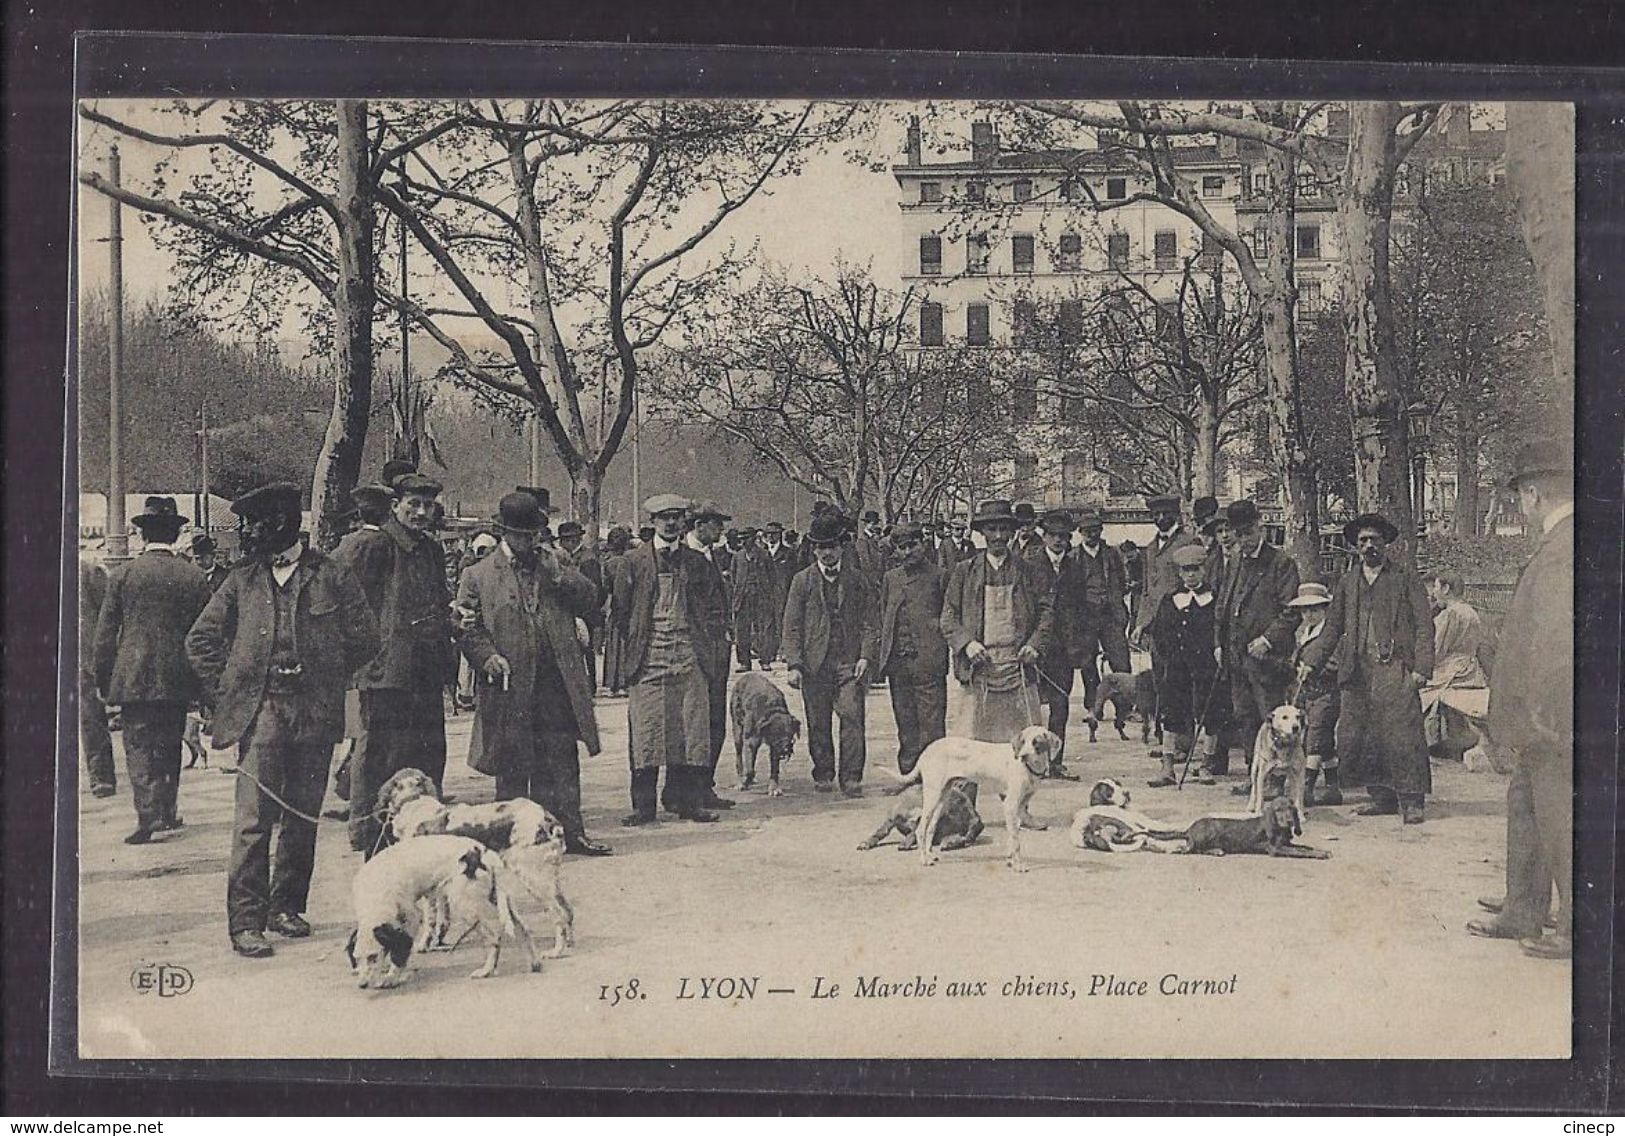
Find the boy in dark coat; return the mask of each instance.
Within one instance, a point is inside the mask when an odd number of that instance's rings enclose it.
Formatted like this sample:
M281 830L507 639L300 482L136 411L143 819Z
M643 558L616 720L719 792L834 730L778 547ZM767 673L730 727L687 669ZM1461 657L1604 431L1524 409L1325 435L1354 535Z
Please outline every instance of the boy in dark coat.
M1223 711L1215 708L1219 669L1213 650L1217 609L1214 594L1206 583L1206 551L1199 543L1176 548L1171 555L1179 579L1178 589L1164 596L1148 627L1159 646L1163 668L1158 690L1162 723L1172 739L1171 749L1163 750L1160 775L1148 783L1154 788L1175 785L1174 764L1190 761L1198 725L1210 735L1222 725ZM1205 765L1196 772L1197 782L1213 784L1212 772Z

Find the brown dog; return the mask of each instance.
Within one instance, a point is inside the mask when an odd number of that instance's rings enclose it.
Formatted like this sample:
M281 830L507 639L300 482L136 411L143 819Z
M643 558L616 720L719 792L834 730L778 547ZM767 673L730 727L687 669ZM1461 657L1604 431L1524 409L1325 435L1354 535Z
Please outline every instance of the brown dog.
M1287 796L1277 796L1267 802L1260 816L1243 818L1203 817L1192 823L1184 833L1182 851L1188 854L1265 854L1278 857L1329 859L1330 853L1294 844L1291 839L1302 832L1298 811Z
M960 777L952 777L944 789L942 818L937 827L938 846L945 852L969 846L977 841L985 828L977 810L977 782ZM894 831L903 835L898 850L907 851L917 849L917 832L923 808L923 789L908 787L877 831L857 846L860 851L874 848Z
M1124 728L1131 715L1138 713L1141 721L1140 735L1142 744L1148 744L1155 725L1158 712L1157 694L1154 674L1150 669L1133 674L1112 671L1101 675L1092 706L1088 725L1090 742L1095 742L1098 728L1102 720L1106 702L1111 701L1114 712L1114 726L1121 740L1129 740ZM1161 739L1161 730L1157 729L1159 743Z
M757 672L748 672L738 677L730 694L730 715L736 749L737 790L745 790L754 784L757 753L765 742L769 751L770 765L769 796L781 796L780 766L792 756L802 724L790 713L783 692L772 680Z

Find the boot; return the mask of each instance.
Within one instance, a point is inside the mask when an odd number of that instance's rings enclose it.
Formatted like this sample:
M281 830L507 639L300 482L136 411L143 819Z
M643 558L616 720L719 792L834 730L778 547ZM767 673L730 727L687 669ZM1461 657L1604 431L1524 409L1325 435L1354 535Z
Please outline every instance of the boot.
M1174 768L1175 760L1171 752L1159 750L1152 750L1151 756L1160 758L1161 766L1158 776L1147 783L1150 788L1162 788L1177 785Z
M1313 803L1317 805L1334 806L1343 804L1343 796L1341 792L1339 770L1336 766L1322 768L1323 782L1322 790Z
M1321 772L1320 767L1308 767L1305 772L1305 777L1303 795L1305 809L1313 806L1317 803L1315 799L1315 788Z

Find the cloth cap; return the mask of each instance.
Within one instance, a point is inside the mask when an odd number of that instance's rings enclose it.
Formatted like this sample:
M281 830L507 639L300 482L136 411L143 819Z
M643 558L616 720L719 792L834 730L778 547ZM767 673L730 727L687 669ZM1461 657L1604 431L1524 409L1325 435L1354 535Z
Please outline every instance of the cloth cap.
M392 483L395 496L398 499L409 494L418 494L438 497L443 488L442 483L415 471L399 475Z
M249 520L290 513L296 515L301 511L301 489L289 482L276 482L255 489L235 499L231 506L232 512Z
M1171 557L1172 561L1177 568L1200 567L1205 566L1207 553L1205 549L1198 545L1182 545L1174 551Z
M370 504L379 505L387 505L393 495L393 491L389 486L378 483L359 485L350 492L350 496L353 502L358 505Z
M570 520L560 524L557 530L558 538L565 538L584 535L585 529L578 521Z
M1075 525L1078 529L1104 525L1104 519L1101 513L1095 509L1086 509L1075 519Z
M692 516L695 521L710 520L719 520L725 522L733 519L731 514L729 514L714 502L707 501L693 506Z
M691 503L688 499L674 493L663 493L649 497L643 504L643 509L648 516L653 517L674 511L686 513L690 507Z

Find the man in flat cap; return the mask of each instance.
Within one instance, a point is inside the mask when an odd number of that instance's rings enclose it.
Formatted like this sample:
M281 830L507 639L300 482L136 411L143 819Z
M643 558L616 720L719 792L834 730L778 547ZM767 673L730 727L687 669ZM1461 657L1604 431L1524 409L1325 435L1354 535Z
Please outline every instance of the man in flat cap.
M1345 541L1358 552L1357 562L1337 580L1322 634L1302 651L1299 673L1314 672L1334 659L1340 692L1340 712L1335 742L1346 780L1365 783L1371 802L1355 811L1361 816L1402 814L1403 824L1422 824L1425 795L1431 791L1431 773L1419 693L1433 670L1433 625L1431 608L1419 574L1387 556L1387 547L1398 537L1398 528L1382 515L1368 513L1356 517L1344 528Z
M148 496L143 513L130 518L145 540L142 553L110 574L95 630L94 668L98 688L107 707L120 707L127 769L137 818L137 828L124 839L129 844L146 844L154 833L180 827L177 805L181 747L188 705L199 697L198 681L186 664L183 646L187 634L212 592L201 570L175 553L174 545L185 522L171 497Z
M331 751L344 730L344 691L353 672L379 649L377 621L354 575L310 544L300 526L300 489L277 482L236 499L231 508L243 520L242 559L211 598L186 637L185 653L213 705L212 745L216 748L238 747L239 775L235 788L234 832L228 883L228 930L234 951L252 958L273 953L263 934L268 930L290 938L308 937L311 928L304 918L315 851L316 829Z
M704 807L711 809L731 809L736 802L717 794L715 787L716 771L727 728L727 707L731 621L725 617L721 623L710 629L704 640L716 654L702 669L706 676L709 698L710 744L705 781L695 789L702 794ZM721 590L724 600L724 612L732 613L732 599L728 583L732 558L721 540L723 527L732 517L713 501L695 504L690 516L692 528L687 537L688 546L702 557L715 575L713 586Z
M602 604L606 594L602 563L597 556L591 554L585 542L585 528L579 521L565 520L557 528L557 554L562 561L582 574L593 584L598 600L592 612L582 618L577 630L581 645L581 654L591 690L596 691L598 685L597 656L601 645L603 622Z
M456 605L464 615L459 642L462 653L480 677L468 759L470 768L494 777L497 800L527 798L544 806L564 826L566 851L578 855L608 855L610 847L588 838L582 813L578 743L584 743L590 755L601 752L588 674L580 665L577 623L598 610L598 589L552 548L553 536L539 504L528 494L516 491L502 497L493 524L502 537L495 550L467 568L460 578Z
M666 782L660 797L667 810L688 821L715 822L718 816L704 806L706 770L710 757L710 712L709 671L720 655L714 640L727 618L727 602L711 564L682 541L690 502L677 494L662 493L643 502L654 526L650 541L629 552L615 582L614 610L625 639L632 811L622 822L629 827L654 822L660 769L666 767Z
M1519 450L1508 485L1518 493L1522 513L1536 532L1538 547L1522 573L1501 627L1491 681L1488 728L1493 743L1510 755L1513 770L1508 792L1505 898L1478 901L1497 918L1470 922L1467 930L1480 937L1518 939L1525 955L1560 960L1573 955L1573 793L1574 726L1572 710L1574 670L1573 550L1574 502L1572 449L1565 439L1536 439ZM1553 934L1543 934L1554 887L1558 898Z
M351 755L351 846L370 855L378 843L379 821L373 814L375 790L400 769L418 768L441 787L447 759L442 690L455 680L450 601L443 551L430 532L441 484L420 473L408 472L394 476L390 514L376 530L359 530L354 541L335 550L335 558L355 574L378 620L383 647L355 676L365 737Z
M1235 543L1235 556L1228 562L1219 595L1216 630L1220 661L1230 680L1232 734L1236 744L1250 754L1257 729L1275 708L1287 702L1286 693L1292 679L1290 659L1294 649L1298 609L1289 606L1298 594L1299 574L1296 564L1285 552L1267 542L1256 503L1245 499L1232 502L1225 510L1226 521ZM1228 753L1217 753L1208 771L1219 774L1228 770Z
M1119 552L1103 541L1104 518L1098 510L1087 509L1075 520L1079 538L1069 553L1071 568L1059 579L1056 597L1056 633L1051 643L1060 646L1069 656L1067 685L1070 689L1070 668L1075 667L1082 675L1085 705L1092 708L1100 682L1100 660L1103 656L1112 673L1130 673L1131 663L1125 632L1128 615L1126 604L1127 575ZM1064 725L1068 717L1063 708L1058 719ZM1064 731L1049 727L1062 739L1064 752Z
M926 746L946 734L946 687L949 653L940 625L945 581L919 524L907 522L895 526L891 536L897 565L884 574L879 601L872 613L873 625L866 630L863 649L867 672L886 678L898 733L898 773L909 775Z

